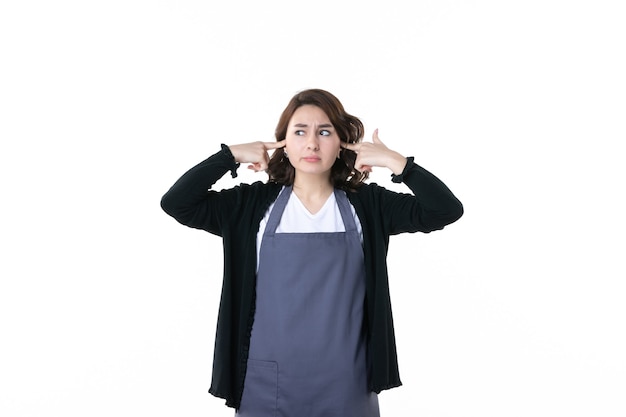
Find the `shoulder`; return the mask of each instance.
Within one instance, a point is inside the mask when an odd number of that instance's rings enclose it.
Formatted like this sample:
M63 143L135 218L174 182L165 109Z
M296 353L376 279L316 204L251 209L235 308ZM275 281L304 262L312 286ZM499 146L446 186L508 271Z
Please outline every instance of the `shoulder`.
M219 190L209 190L210 195L219 196L219 201L225 203L225 208L232 211L236 206L240 209L249 208L259 205L264 205L268 199L276 198L282 186L275 183L265 183L259 181L252 183L241 183L232 187Z
M252 183L242 183L233 187L219 191L224 197L223 201L229 202L219 207L223 214L227 218L232 230L246 231L248 227L256 221L261 219L262 215L275 199L278 195L282 186L274 183L264 183L259 181Z
M250 184L243 183L236 186L229 190L229 191L237 194L239 199L240 199L247 204L255 204L259 203L263 205L267 203L267 201L273 201L277 196L283 185L275 183L258 181Z
M397 192L384 187L376 183L364 183L354 191L346 191L349 200L354 207L362 214L369 213L373 211L381 211L385 207L398 201L409 198L414 199L413 195Z
M384 187L379 185L376 183L364 183L353 191L345 191L351 201L361 200L361 201L381 196L383 194L390 193L394 193Z
M230 191L244 193L261 193L273 190L273 189L277 188L281 189L282 185L271 182L267 182L258 181L251 183L241 183L234 186L230 188L225 189L222 191Z

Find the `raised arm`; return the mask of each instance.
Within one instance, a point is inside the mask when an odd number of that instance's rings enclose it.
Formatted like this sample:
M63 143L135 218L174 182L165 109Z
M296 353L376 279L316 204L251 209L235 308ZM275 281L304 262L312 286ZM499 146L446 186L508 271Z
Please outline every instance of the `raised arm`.
M213 155L192 168L180 177L161 199L161 206L165 212L182 224L191 227L205 230L221 236L221 231L225 220L238 202L237 193L232 190L226 190L218 192L209 189L230 170L234 178L240 163L250 163L249 168L259 171L266 170L268 157L267 150L285 146L280 142L252 142L252 143L230 146L222 145L222 150Z
M463 213L463 207L461 203L441 180L431 173L414 162L412 157L406 158L397 152L387 148L379 138L377 129L373 135L372 142L365 142L354 144L347 144L346 148L355 151L358 155L354 166L358 170L371 171L372 167L386 167L392 171L392 181L397 182L404 182L410 189L413 194L397 193L377 186L378 200L380 204L381 215L384 219L388 233L393 234L418 231L427 232L441 229L445 226L459 219Z
M413 158L409 157L401 174L393 176L393 182L402 182L408 186L413 194L399 193L385 191L386 195L382 209L387 220L390 234L419 231L428 232L439 230L459 219L463 214L464 210L462 204L442 181L424 168L414 163Z

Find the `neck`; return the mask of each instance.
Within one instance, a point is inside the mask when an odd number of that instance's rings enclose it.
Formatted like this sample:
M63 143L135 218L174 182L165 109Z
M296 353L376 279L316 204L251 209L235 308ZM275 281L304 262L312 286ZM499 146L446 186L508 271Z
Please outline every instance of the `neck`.
M322 177L318 175L314 176L310 176L300 173L300 175L296 175L293 186L294 191L299 197L312 198L323 198L328 196L333 190L333 186L328 177Z

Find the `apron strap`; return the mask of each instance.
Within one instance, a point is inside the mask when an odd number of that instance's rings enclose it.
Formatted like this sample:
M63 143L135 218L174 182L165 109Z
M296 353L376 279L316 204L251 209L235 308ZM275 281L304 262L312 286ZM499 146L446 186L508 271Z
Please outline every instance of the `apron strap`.
M346 232L356 232L357 230L356 223L352 214L350 207L350 203L344 191L339 190L335 188L334 192L335 196L343 221Z
M276 200L267 223L264 235L274 235L279 224L284 211L292 191L292 186L285 186L281 192Z

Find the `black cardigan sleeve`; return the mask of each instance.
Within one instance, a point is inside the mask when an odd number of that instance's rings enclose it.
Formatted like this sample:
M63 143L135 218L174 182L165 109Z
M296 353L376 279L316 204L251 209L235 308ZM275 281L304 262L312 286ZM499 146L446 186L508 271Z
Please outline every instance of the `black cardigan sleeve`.
M456 221L463 215L463 205L443 182L430 172L413 162L413 158L408 158L404 171L399 176L393 176L393 182L403 182L412 190L413 195L385 191L385 198L380 200L384 203L381 208L386 220L386 227L390 235L406 232L429 232L442 229L443 227Z
M161 199L161 206L164 211L182 224L190 227L204 230L222 236L222 229L229 214L234 210L230 209L236 206L238 198L238 193L228 190L217 192L209 189L230 170L235 177L235 172L238 166L227 147L223 147L222 150L190 169L181 177L174 184Z

